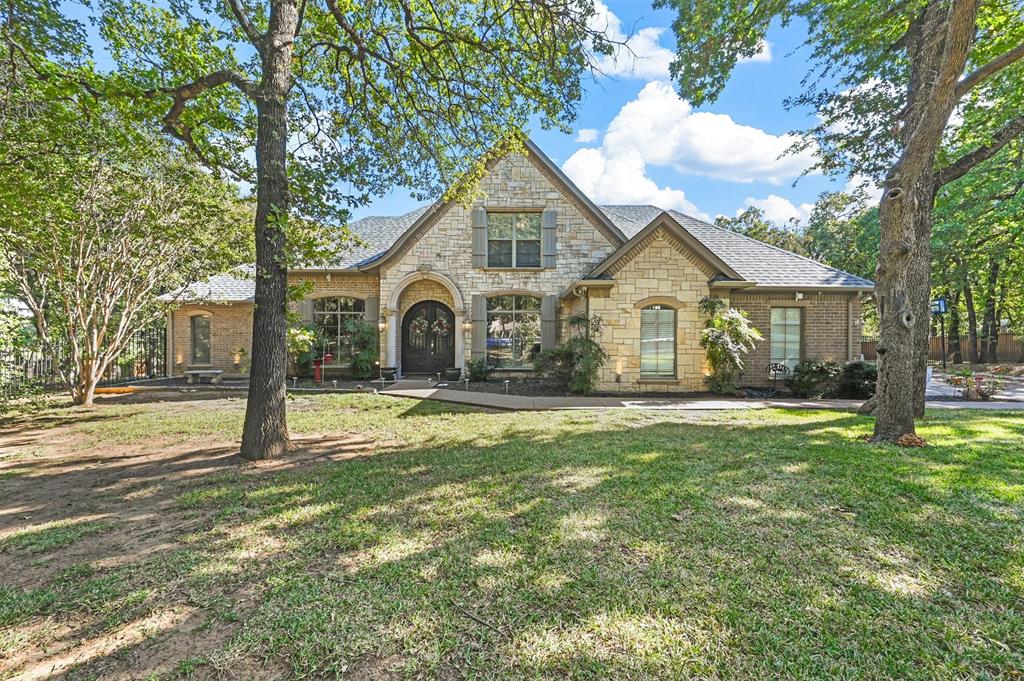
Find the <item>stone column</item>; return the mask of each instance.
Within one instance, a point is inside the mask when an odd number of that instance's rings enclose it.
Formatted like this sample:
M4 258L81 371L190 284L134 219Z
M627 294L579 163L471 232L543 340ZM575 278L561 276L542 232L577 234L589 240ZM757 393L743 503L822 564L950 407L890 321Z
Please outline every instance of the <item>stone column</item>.
M465 310L460 309L454 311L455 322L453 331L455 335L454 340L454 367L460 369L465 369L465 338L467 331L464 323L466 314Z
M388 367L395 367L397 358L398 320L398 312L395 310L386 310L386 317L387 321L386 330L386 363Z

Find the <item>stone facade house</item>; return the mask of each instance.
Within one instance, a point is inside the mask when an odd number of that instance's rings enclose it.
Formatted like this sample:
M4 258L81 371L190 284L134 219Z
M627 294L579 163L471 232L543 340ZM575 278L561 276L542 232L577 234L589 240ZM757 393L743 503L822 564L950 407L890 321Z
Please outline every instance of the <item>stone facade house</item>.
M293 308L303 320L320 328L332 360L326 370L344 370L345 321L362 317L379 329L381 367L396 367L400 375L433 374L477 358L508 372L529 371L537 351L555 345L567 332L565 320L577 312L600 316L606 324L600 339L610 356L600 375L601 390L642 391L703 391L706 365L698 340L704 324L697 307L702 297L716 297L745 312L766 338L746 360L745 384L765 384L769 362L795 363L806 358L846 360L858 357L861 332L861 300L873 287L872 282L682 214L648 205L595 205L531 142L525 155L511 155L494 163L481 184L479 198L473 205L439 202L398 217L367 217L349 226L362 243L331 268L291 269L289 280L311 282L311 292ZM227 374L243 372L250 345L254 281L241 272L212 278L187 289L168 319L168 370L172 376L197 368L223 369Z

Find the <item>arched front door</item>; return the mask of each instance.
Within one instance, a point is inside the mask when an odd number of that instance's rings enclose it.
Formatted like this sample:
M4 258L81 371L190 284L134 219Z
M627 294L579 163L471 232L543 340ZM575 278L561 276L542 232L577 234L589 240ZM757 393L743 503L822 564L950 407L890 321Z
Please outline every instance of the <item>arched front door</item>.
M404 316L402 323L402 365L404 374L434 374L454 366L454 340L456 332L454 314L449 307L437 301L429 300L414 304Z

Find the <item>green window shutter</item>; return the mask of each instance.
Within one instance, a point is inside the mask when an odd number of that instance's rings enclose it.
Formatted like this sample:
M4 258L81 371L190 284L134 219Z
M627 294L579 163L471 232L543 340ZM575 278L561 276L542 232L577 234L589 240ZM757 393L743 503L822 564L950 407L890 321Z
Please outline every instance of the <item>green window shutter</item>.
M556 266L557 254L557 211L553 209L545 209L542 214L542 222L541 265L546 268L552 268Z
M541 303L541 349L544 350L554 348L557 343L557 330L556 321L557 317L558 297L554 295L543 296Z
M369 296L364 301L364 320L375 325L378 323L379 313L379 299L375 296Z
M486 359L487 347L487 330L486 307L486 298L482 295L473 295L471 299L471 316L472 328L471 355L474 360L482 360Z
M474 206L471 213L472 235L472 263L474 267L485 267L487 263L487 214L484 206Z

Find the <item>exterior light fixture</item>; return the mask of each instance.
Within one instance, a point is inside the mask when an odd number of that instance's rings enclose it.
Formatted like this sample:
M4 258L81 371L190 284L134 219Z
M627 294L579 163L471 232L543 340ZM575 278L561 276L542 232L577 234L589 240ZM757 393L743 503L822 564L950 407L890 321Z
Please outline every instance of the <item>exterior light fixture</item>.
M387 323L385 317L381 316L378 321L378 327L379 331L383 332L386 328Z

